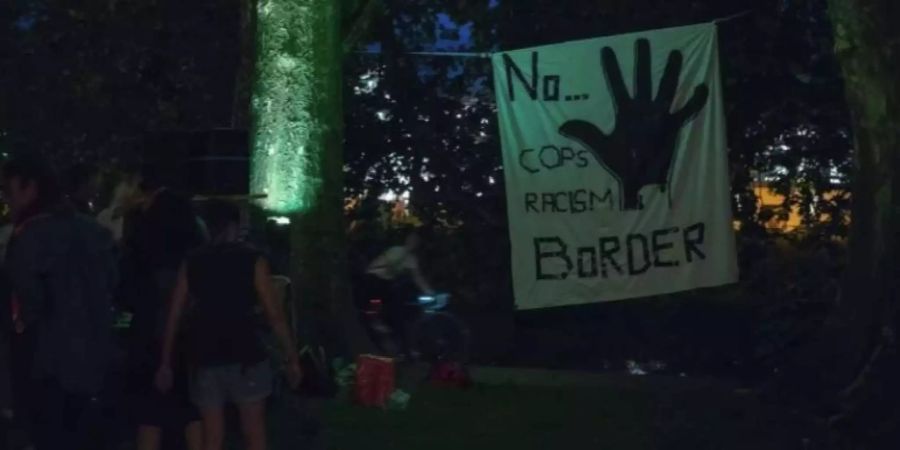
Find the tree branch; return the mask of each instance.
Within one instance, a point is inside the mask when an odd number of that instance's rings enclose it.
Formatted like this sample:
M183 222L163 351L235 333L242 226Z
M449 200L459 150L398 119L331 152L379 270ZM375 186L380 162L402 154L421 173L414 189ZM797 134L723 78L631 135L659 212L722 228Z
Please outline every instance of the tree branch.
M347 25L344 31L343 48L344 52L348 53L353 50L368 33L372 23L384 12L384 6L381 0L362 0L362 2L350 16L350 19L346 21Z

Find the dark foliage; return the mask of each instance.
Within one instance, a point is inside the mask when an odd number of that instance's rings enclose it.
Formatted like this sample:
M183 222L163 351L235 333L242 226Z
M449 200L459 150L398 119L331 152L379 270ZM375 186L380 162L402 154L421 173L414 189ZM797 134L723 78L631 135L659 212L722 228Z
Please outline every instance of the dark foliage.
M149 132L163 130L187 130L226 127L230 125L233 86L238 58L238 0L181 2L164 0L146 2L33 0L4 2L2 29L3 55L0 77L4 99L0 111L0 122L6 147L12 150L40 151L50 155L64 166L80 160L100 161L134 154L142 137Z
M716 2L708 1L570 1L562 8L552 1L494 2L420 2L394 2L375 37L377 54L358 53L348 58L346 139L348 194L355 195L410 191L410 205L414 214L438 229L441 237L432 241L427 264L438 284L452 289L466 306L480 311L507 310L512 306L505 221L505 201L489 64L483 59L410 55L422 51L486 51L510 49L661 27L684 25L745 13L719 25L736 221L742 225L739 235L742 281L738 286L619 305L603 305L523 317L519 325L519 348L527 350L529 363L562 366L618 367L625 358L666 359L673 365L691 371L739 373L757 380L778 369L796 346L816 333L832 305L841 273L848 219L851 133L824 0ZM791 234L774 232L765 226L800 210L804 227ZM783 204L761 206L757 189L763 185L783 196ZM597 348L597 342L615 340L616 348ZM696 323L718 323L721 327L691 327Z
M369 42L381 50L375 54L349 53L346 70L346 189L349 197L369 193L369 200L351 213L362 223L351 236L357 268L386 243L386 232L377 221L379 206L372 199L385 191L410 192L411 209L433 230L425 260L436 283L453 291L465 308L482 312L512 310L503 180L489 62L483 59L432 57L408 54L417 51L492 51L706 21L747 11L745 15L720 24L720 37L736 219L740 222L742 282L738 287L659 300L673 306L651 309L653 337L634 344L631 354L676 355L687 367L757 365L761 372L777 367L786 350L814 330L833 298L843 252L848 202L845 187L849 174L850 126L823 0L662 1L586 0L553 1L424 0L386 0L384 14L372 25ZM18 0L0 5L0 87L0 144L5 151L31 149L49 152L63 167L81 161L108 162L133 156L144 133L161 130L199 130L231 126L240 50L238 0L116 2L44 0ZM744 343L739 335L710 346L709 335L689 335L679 325L694 311L720 311L723 324L736 315L753 318L743 326L754 338ZM804 213L803 232L784 236L764 229L772 217L785 216L793 207ZM754 189L762 182L784 195L784 205L761 207ZM617 315L616 307L601 306L600 313ZM348 11L357 12L361 1L348 1ZM568 331L567 321L560 319L559 328ZM582 351L573 351L572 360L584 356Z

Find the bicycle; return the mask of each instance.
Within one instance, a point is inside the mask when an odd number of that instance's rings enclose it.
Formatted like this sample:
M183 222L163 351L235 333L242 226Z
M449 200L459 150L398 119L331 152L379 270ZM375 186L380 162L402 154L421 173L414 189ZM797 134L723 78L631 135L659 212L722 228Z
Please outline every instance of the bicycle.
M421 295L414 301L406 305L417 310L406 331L408 349L399 349L395 338L397 330L393 330L386 326L381 318L382 299L369 299L369 307L364 313L370 328L379 339L382 349L391 354L402 354L405 350L413 360L422 362L435 363L450 361L462 364L468 362L471 339L471 332L460 319L448 310L450 296L447 294Z

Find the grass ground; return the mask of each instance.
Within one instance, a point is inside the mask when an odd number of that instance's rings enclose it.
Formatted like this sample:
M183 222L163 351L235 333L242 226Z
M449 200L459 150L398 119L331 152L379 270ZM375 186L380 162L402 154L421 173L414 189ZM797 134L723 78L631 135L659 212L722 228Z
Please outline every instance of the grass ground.
M417 392L406 411L382 411L358 408L348 404L331 404L324 409L324 448L336 450L382 450L393 449L408 450L599 449L636 450L640 449L671 450L815 449L816 430L798 418L749 397L737 395L732 389L693 382L661 381L648 377L623 382L615 381L593 387L577 386L548 387L484 386L462 391L425 388Z
M271 450L581 450L821 450L818 440L825 434L800 417L746 395L740 395L730 386L714 381L658 376L636 377L543 371L506 370L478 374L486 383L467 390L421 387L415 391L407 410L386 411L356 407L347 401L293 404L283 397L273 403L269 417ZM232 422L229 449L241 449L236 423ZM507 378L511 373L520 384L507 384ZM121 429L122 437L129 436L128 429ZM133 448L123 441L123 449Z

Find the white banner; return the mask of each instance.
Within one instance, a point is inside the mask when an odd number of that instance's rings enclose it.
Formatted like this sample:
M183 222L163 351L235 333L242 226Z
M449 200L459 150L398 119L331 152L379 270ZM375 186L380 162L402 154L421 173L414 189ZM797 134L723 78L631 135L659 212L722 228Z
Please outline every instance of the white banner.
M566 43L495 54L493 63L506 181L515 296L520 310L636 298L731 283L738 278L727 166L725 127L718 62L716 25L706 24Z

